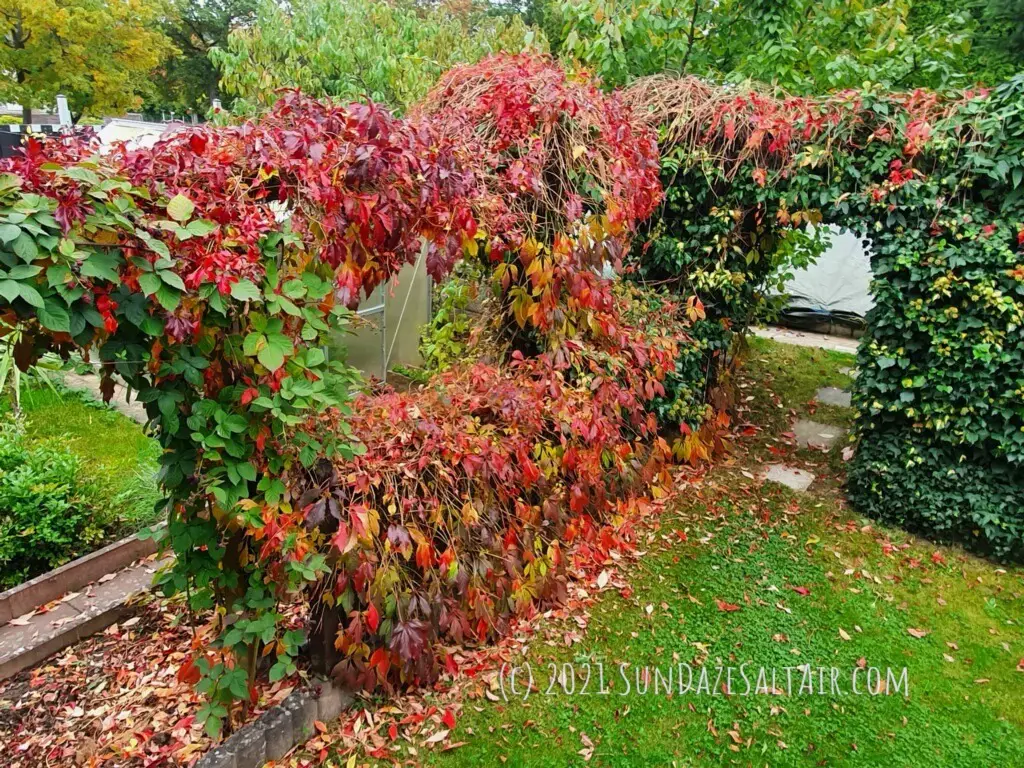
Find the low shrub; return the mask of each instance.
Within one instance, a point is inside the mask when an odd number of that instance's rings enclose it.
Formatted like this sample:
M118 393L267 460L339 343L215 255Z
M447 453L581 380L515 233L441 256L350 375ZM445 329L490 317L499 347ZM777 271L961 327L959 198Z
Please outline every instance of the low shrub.
M976 551L1002 559L1024 560L1024 488L1020 481L1020 467L970 446L938 446L924 436L907 431L878 430L872 427L862 435L856 461L851 463L848 473L848 487L860 510L873 517L934 539L962 541Z
M95 494L83 479L81 459L51 440L31 445L26 441L23 428L15 420L7 419L0 426L0 587L10 587L71 560L103 538L102 518L94 506Z

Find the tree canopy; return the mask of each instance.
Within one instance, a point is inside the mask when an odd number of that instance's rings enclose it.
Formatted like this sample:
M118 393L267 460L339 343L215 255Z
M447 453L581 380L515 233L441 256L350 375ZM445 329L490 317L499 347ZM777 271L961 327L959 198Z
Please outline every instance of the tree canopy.
M210 51L216 47L225 47L231 31L251 23L255 19L258 0L171 0L171 4L163 24L163 30L181 53L168 59L155 76L158 94L151 104L183 111L194 110L205 113L213 100L221 97L219 85L220 73L210 57Z
M542 35L528 28L519 16L488 13L485 6L467 2L446 2L436 6L405 0L377 3L372 0L295 0L283 3L266 2L260 5L253 25L231 33L226 48L213 51L213 60L222 72L221 86L227 94L238 98L240 110L269 106L276 99L275 90L293 86L314 97L326 96L349 100L366 97L399 109L424 96L440 75L456 64L474 61L496 52L518 52L528 47L547 48Z
M31 108L52 105L58 93L66 94L74 118L120 112L140 106L144 96L152 91L151 73L173 50L172 44L160 30L161 6L154 0L122 0L115 2L100 0L0 0L0 15L5 29L0 50L0 99L22 104L28 122Z
M621 85L631 78L665 71L708 75L734 81L750 79L776 84L795 92L814 93L859 86L869 81L895 88L938 87L972 79L960 68L978 28L978 10L970 3L953 7L939 2L928 14L918 14L911 25L913 0L634 0L564 0L560 5L567 33L563 53L578 57L596 69L608 85Z

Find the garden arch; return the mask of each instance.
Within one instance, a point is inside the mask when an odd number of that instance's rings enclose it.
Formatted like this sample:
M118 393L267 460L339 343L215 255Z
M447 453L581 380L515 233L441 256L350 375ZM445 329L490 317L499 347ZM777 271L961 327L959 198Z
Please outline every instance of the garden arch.
M768 90L713 85L694 78L671 79L661 76L641 79L627 90L627 100L660 131L665 197L663 216L655 219L638 267L648 278L688 283L712 310L704 332L713 347L727 344L729 327L746 325L762 301L768 276L793 263L818 245L807 237L804 224L823 222L847 227L871 244L875 302L860 348L854 402L859 411L859 448L849 470L849 493L857 507L871 515L940 538L956 538L996 556L1019 557L1024 553L1024 165L1024 78L1019 76L998 87L943 94L925 91L892 94L879 89L843 92L816 99L778 95Z

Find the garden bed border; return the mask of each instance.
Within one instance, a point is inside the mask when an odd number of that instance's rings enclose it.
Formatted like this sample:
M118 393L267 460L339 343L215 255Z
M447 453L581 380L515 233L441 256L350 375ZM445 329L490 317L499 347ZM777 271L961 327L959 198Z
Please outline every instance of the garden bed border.
M157 543L153 538L143 539L136 533L23 583L0 594L0 625L7 624L13 619L26 614L70 592L76 591L108 574L119 571L136 561L157 552ZM163 527L167 523L160 523L157 527Z
M279 761L294 748L304 743L316 733L316 721L326 723L335 719L352 705L354 698L351 692L328 680L315 678L308 686L292 692L283 702L264 713L257 719L243 726L220 746L215 747L198 760L193 768L261 768L267 760Z

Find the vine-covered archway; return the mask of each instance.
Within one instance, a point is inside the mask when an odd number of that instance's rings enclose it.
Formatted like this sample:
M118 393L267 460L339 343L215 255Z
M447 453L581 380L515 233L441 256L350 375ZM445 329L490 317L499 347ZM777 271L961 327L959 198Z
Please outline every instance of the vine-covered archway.
M851 229L871 244L875 304L861 345L855 391L860 442L848 475L851 500L867 514L935 536L957 538L995 555L1018 557L1024 552L1024 288L1024 79L1019 77L998 87L956 93L848 91L816 99L788 97L765 90L715 86L694 78L638 80L627 92L627 99L660 130L665 198L663 215L652 219L650 238L638 260L641 275L699 293L710 312L702 332L712 346L728 344L729 329L747 324L765 298L766 281L821 247L804 225L826 221Z

